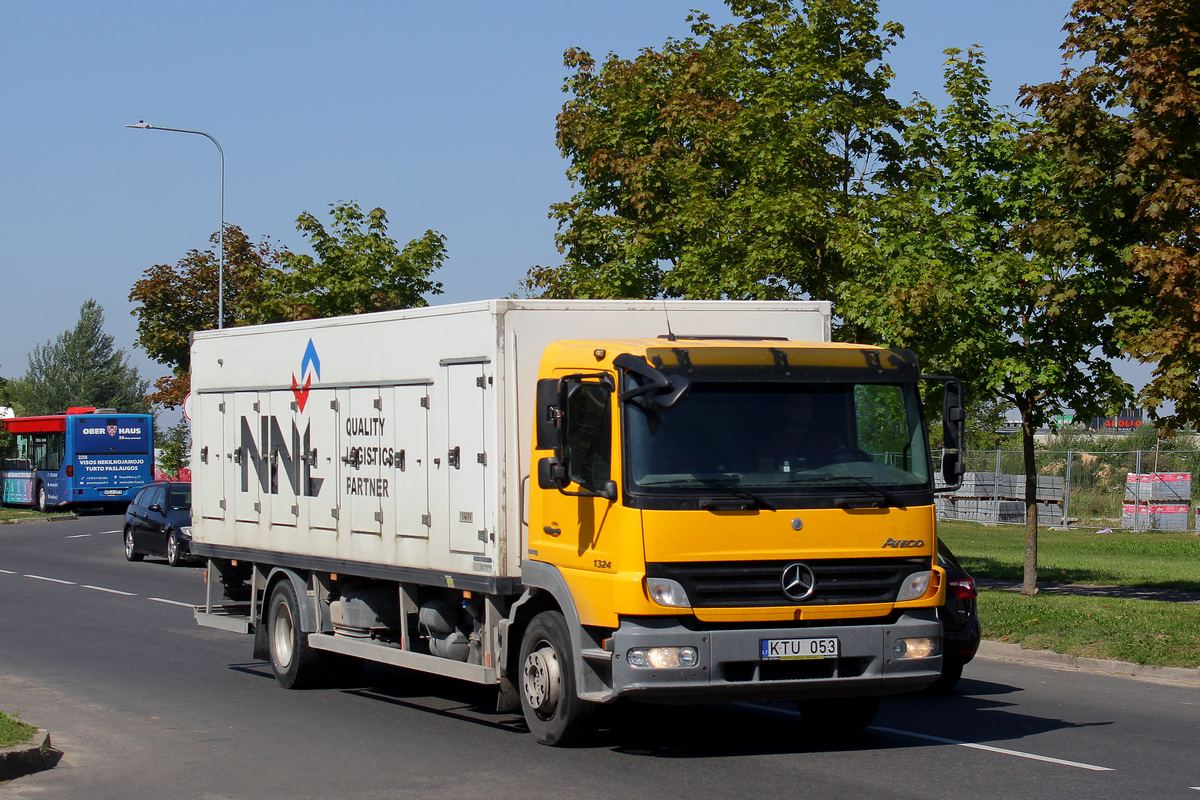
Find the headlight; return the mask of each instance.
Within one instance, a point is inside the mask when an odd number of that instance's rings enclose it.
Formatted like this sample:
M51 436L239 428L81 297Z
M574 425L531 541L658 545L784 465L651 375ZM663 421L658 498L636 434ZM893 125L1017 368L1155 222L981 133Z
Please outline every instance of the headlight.
M662 578L646 577L645 583L648 594L653 601L660 605L672 607L690 607L690 602L683 587L677 582L673 580Z
M192 539L192 526L181 526L179 530L182 537L186 539Z
M941 641L939 637L917 637L913 638L901 639L896 640L893 646L893 653L898 658L928 658L939 654Z
M901 602L909 600L917 599L925 594L930 584L931 572L927 570L920 572L911 574L903 581L897 598L897 602Z
M627 662L631 667L653 669L680 668L692 668L698 664L698 651L692 647L651 647L630 649L627 654Z

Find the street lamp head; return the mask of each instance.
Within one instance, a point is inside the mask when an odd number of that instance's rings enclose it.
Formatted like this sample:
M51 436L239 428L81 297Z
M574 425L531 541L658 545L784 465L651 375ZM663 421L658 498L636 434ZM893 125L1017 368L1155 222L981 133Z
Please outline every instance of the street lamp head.
M151 129L154 127L143 120L140 120L139 123L127 125L126 127L131 128L147 129Z

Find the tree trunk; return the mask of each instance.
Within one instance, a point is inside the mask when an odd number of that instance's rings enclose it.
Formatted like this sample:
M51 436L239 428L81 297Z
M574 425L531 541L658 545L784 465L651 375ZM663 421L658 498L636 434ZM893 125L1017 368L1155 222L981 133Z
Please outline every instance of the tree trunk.
M1037 503L1037 474L1035 458L1034 430L1028 408L1021 408L1022 422L1023 456L1025 480L1025 498L1026 526L1024 571L1021 595L1032 596L1037 594L1037 552L1038 526Z

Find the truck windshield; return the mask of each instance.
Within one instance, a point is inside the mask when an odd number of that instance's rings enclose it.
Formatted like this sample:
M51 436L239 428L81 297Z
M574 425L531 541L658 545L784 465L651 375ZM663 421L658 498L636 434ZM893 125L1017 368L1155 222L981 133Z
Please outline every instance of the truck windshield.
M667 409L650 402L626 402L624 418L628 486L637 494L702 493L720 487L747 490L766 497L790 494L825 494L847 490L870 493L929 490L929 460L916 387L914 383L813 383L785 382L694 383L685 399Z

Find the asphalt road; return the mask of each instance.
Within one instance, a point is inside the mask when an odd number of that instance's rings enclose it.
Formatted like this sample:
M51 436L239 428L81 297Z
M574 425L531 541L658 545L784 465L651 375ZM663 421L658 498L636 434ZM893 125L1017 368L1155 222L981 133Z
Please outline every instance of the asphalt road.
M250 638L196 627L189 607L202 599L202 570L167 567L162 559L128 564L121 553L120 516L93 516L71 521L0 526L0 707L48 728L64 757L55 769L0 785L0 798L155 798L519 798L925 798L1200 798L1200 688L994 661L970 664L957 693L944 697L888 698L872 728L849 746L829 742L785 706L620 707L605 714L605 728L589 746L565 751L536 745L517 715L489 713L487 691L392 668L369 668L360 684L338 689L287 692L277 687L265 663L250 660Z

